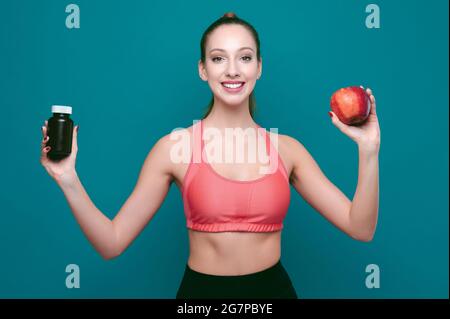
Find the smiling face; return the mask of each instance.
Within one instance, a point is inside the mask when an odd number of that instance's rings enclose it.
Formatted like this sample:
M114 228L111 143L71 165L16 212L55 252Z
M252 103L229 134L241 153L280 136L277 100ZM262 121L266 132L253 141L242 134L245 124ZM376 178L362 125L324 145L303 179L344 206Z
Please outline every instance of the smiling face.
M255 41L252 36L251 32L241 25L232 24L218 26L209 36L205 48L205 63L199 62L199 73L202 80L207 81L214 95L215 99L222 100L225 104L234 105L241 104L246 101L253 90L257 79L260 77L262 69L262 61L257 61L257 50Z

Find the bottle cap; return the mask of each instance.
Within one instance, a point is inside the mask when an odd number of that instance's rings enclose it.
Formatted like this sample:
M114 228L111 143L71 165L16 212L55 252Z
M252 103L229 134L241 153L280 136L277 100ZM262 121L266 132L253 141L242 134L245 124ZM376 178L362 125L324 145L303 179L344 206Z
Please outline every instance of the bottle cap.
M72 114L72 108L71 106L53 105L52 106L52 113L59 113Z

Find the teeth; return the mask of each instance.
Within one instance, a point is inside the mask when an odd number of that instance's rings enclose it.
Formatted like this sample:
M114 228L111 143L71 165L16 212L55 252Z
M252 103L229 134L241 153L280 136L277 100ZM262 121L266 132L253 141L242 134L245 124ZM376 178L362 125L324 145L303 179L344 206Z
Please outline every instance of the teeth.
M237 88L242 86L243 84L244 83L232 84L223 83L223 87L224 86L228 88Z

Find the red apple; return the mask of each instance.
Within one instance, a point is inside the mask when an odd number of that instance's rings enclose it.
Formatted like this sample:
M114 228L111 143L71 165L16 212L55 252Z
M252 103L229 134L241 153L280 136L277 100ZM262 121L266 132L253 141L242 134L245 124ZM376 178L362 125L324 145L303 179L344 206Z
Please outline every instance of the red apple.
M360 87L354 86L350 86L352 87L342 88L333 93L330 104L332 111L336 114L340 121L347 125L357 125L361 124L368 118L370 111L370 102L369 97L364 89Z

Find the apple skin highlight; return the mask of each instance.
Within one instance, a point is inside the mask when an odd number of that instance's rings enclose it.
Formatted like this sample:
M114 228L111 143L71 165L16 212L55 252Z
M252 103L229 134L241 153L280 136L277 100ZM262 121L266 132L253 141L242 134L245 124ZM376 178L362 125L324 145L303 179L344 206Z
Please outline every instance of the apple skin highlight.
M333 93L330 104L332 110L336 115L340 121L347 125L359 125L366 121L370 113L370 106L371 108L369 97L363 88L355 86L342 88Z

